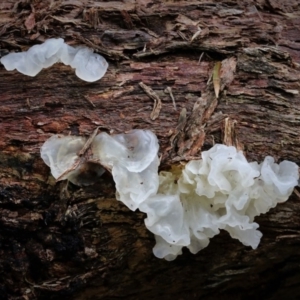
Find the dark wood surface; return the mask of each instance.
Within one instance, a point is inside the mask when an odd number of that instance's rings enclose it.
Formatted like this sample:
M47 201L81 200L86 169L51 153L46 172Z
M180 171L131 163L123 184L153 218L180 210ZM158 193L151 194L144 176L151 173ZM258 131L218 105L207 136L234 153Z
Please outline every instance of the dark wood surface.
M300 123L300 2L295 0L220 1L157 1L153 0L99 1L76 0L62 1L14 1L1 0L0 5L0 56L12 51L22 51L51 37L61 37L71 45L86 45L102 55L109 61L108 72L99 82L87 83L77 78L70 67L58 64L31 78L14 71L9 73L0 65L0 299L258 299L300 299L300 214L299 193L296 188L290 199L264 215L256 218L264 237L256 251L244 246L224 232L212 239L210 245L195 256L186 251L172 263L154 257L151 250L155 242L152 234L145 229L142 213L129 211L123 204L115 200L113 179L106 173L96 185L83 188L55 182L48 168L40 158L40 147L47 138L56 133L89 136L98 125L103 132L122 133L134 128L149 129L156 133L160 141L161 170L166 170L171 166L201 155L200 149L208 149L215 143L232 144L243 150L249 160L261 160L267 155L273 155L278 162L285 159L300 163L299 133ZM154 102L140 86L140 81L152 89L161 100L162 107L156 120L150 118ZM210 78L220 61L220 95L216 100L214 88L217 78ZM176 105L175 109L170 94L165 90L170 86Z

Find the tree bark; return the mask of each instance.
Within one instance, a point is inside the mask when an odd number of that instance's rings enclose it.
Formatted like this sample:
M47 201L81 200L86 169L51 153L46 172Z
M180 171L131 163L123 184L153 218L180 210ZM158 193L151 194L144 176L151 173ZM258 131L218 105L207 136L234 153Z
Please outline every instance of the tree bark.
M158 1L154 0L98 1L77 0L57 1L22 1L2 0L0 4L0 56L12 51L22 51L51 37L61 37L71 45L86 45L102 55L110 62L108 72L99 82L87 83L77 78L70 67L57 64L32 78L14 71L9 73L0 65L0 166L0 299L217 299L298 299L300 295L300 266L299 262L300 226L300 195L296 188L289 200L256 219L263 234L260 246L255 250L244 246L224 232L212 239L208 247L194 256L186 251L172 263L158 259L151 254L155 238L144 226L144 214L130 211L121 203L116 201L114 184L110 174L106 174L94 185L82 188L55 182L48 167L41 160L39 150L46 139L57 133L90 136L96 127L110 133L122 133L134 128L149 129L156 133L160 141L161 170L166 170L171 166L201 156L201 150L209 149L214 143L232 144L243 150L249 161L260 161L267 155L274 156L278 162L286 158L299 164L300 150L299 146L300 102L299 90L300 68L300 2L295 0L217 1ZM156 111L157 118L150 118L154 102L139 82L151 89L161 101L163 107Z

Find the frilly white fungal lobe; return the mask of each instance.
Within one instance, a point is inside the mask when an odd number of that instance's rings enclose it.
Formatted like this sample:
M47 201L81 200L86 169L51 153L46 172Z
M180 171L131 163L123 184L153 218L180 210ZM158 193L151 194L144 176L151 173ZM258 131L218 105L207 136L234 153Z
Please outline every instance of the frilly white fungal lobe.
M93 143L93 151L95 154L95 158L99 159L104 164L109 167L116 165L121 165L131 172L140 172L146 169L154 160L157 155L159 148L157 138L150 130L133 130L126 134L119 134L111 136L105 133L102 133L96 136Z
M41 148L41 156L45 163L47 165L51 168L51 172L54 178L57 179L68 170L76 163L79 158L77 154L83 147L86 141L86 139L82 137L58 135L54 135L46 141Z
M147 213L146 225L149 230L155 234L157 242L153 253L158 257L173 260L180 254L183 247L187 247L192 253L196 253L208 245L210 238L219 233L220 229L228 231L230 235L253 249L257 248L263 234L256 229L260 226L254 222L254 217L266 212L279 203L287 200L298 180L298 167L295 163L284 161L277 165L272 157L266 157L263 163L248 163L242 152L238 152L235 148L222 145L216 145L208 151L202 152L202 160L196 160L188 162L179 177L171 172L160 172L160 185L157 196L149 198L140 206L140 210Z
M248 163L242 152L233 147L229 147L222 145L216 145L209 150L202 152L202 159L189 161L183 169L174 169L170 172L162 172L158 174L159 159L157 154L159 148L157 138L150 130L133 130L127 134L109 135L103 132L96 136L91 145L93 161L97 161L111 171L116 185L116 197L132 210L138 209L147 214L145 225L155 236L156 244L153 250L156 257L172 260L182 253L182 248L187 247L193 254L208 246L210 239L224 229L234 238L255 249L259 244L262 234L258 229L259 225L254 222L254 217L266 212L278 203L286 201L299 181L298 166L294 163L287 161L276 164L273 158L268 156L261 164L254 162ZM57 178L78 159L78 154L86 140L83 138L54 136L44 143L41 151L42 157L50 167L53 176ZM77 171L66 178L74 182L79 179L73 179L81 172Z
M158 172L159 160L158 158L155 158L153 162L142 171L140 172L131 172L127 169L119 164L114 165L112 169L112 173L116 186L117 191L116 196L117 200L122 201L128 208L132 210L136 210L143 202L151 196L154 196L157 192L159 184Z
M55 179L62 180L68 179L71 182L76 185L83 186L89 185L95 183L98 179L105 171L100 165L92 162L81 162L78 154L84 146L86 142L86 138L81 137L57 135L54 135L44 143L41 149L41 156L45 163L50 167L52 175Z
M104 58L98 54L93 53L93 50L85 47L72 47L64 43L64 40L60 38L56 39L54 38L46 41L42 44L33 46L25 52L15 53L11 53L1 58L1 62L8 71L17 70L21 73L33 77L37 75L43 68L47 68L58 62L61 62L74 68L77 76L81 79L88 82L93 82L103 77L107 70L108 64Z
M126 134L120 134L111 136L105 133L102 133L96 136L92 145L92 148L95 160L99 160L103 165L111 169L116 186L117 192L116 197L132 210L136 210L142 202L152 195L156 194L159 185L158 178L158 170L159 160L157 155L159 148L157 137L150 130L133 130Z
M151 195L155 195L158 188L158 168L159 162L157 154L159 147L157 137L151 131L145 130L133 130L126 134L120 134L111 136L103 132L97 135L91 144L92 154L89 161L98 162L102 165L111 170L113 176L116 183L117 192L117 199L125 203L130 209L134 210L138 208L139 203L147 198ZM66 171L71 169L78 162L79 158L78 154L85 144L88 139L81 137L54 135L45 142L41 149L41 156L45 163L50 167L52 175L56 179L67 179L75 184L79 184L78 177L81 173L79 164L72 172L66 173ZM84 162L85 167L87 162Z

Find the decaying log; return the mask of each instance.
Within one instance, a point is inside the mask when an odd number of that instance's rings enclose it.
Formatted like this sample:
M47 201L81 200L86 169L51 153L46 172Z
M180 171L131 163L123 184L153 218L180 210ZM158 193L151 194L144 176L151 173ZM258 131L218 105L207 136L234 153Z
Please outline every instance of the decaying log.
M287 159L300 164L300 142L299 138L300 112L299 82L300 78L300 4L298 0L212 1L173 1L137 0L115 1L73 0L59 1L1 0L0 5L0 56L13 51L22 51L51 37L61 37L71 45L86 45L102 55L109 61L109 68L104 78L94 83L86 83L77 78L69 67L59 64L44 70L34 78L0 68L0 299L212 299L298 299L300 295L300 232L300 192L296 189L288 201L256 219L264 236L257 250L253 250L232 239L224 232L212 239L209 246L195 256L186 251L172 263L155 258L152 253L155 238L145 229L143 213L130 211L115 199L115 188L110 174L106 174L94 185L82 188L64 182L56 183L40 157L39 150L45 140L56 133L90 136L96 128L111 133L122 133L134 128L150 129L157 134L160 143L161 171L195 157L199 158L202 150L208 149L215 143L233 144L244 151L248 159L261 161L266 155L272 155L279 161ZM161 101L161 108L155 118L150 118L154 101L139 87L140 82L151 89Z

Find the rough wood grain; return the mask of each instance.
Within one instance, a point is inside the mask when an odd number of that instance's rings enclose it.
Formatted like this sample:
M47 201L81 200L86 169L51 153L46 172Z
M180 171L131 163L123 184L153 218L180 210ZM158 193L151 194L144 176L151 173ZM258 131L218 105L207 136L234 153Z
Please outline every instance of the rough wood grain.
M224 232L212 239L210 245L196 256L186 252L172 263L155 258L152 253L154 238L143 226L144 214L137 212L133 213L115 199L113 182L109 173L93 186L81 188L63 182L56 184L39 156L39 148L45 140L56 133L90 136L96 128L112 133L124 132L134 128L149 128L158 135L163 169L193 157L200 157L201 149L208 149L216 142L233 143L243 149L249 160L260 160L268 154L279 160L287 159L300 164L300 142L299 138L300 110L299 82L300 76L300 2L295 0L219 1L158 1L150 0L102 1L74 0L58 1L2 0L0 4L0 56L12 51L24 50L51 37L63 37L69 44L89 46L106 57L110 65L104 78L94 83L81 82L69 67L59 64L44 70L34 78L0 69L0 299L217 299L296 299L300 297L299 233L300 215L299 193L296 189L290 200L256 219L264 235L258 250L252 250L232 239ZM231 68L223 68L220 97L216 100L212 81L208 82L216 62L235 61L236 71L227 73ZM162 108L156 121L150 118L154 102L139 88L139 82L143 82L155 92L162 101ZM176 111L170 95L164 92L167 87L171 87L176 103Z

